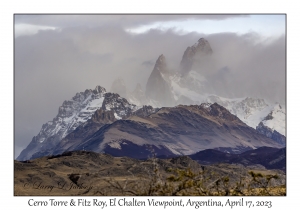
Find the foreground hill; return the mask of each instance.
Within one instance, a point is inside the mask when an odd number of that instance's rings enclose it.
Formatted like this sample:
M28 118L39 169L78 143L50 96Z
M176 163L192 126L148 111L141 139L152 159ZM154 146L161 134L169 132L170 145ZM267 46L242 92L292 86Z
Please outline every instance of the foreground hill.
M285 174L280 171L246 167L240 164L221 164L205 166L201 165L187 156L176 157L169 159L159 159L153 158L145 160L139 160L126 157L114 157L110 155L84 151L74 151L65 153L61 155L44 157L24 162L15 161L14 166L14 195L105 195L213 195L218 192L215 184L218 180L227 182L231 189L230 193L234 194L239 192L233 190L242 177L246 184L257 190L262 186L258 184L250 185L252 178L249 172L259 172L260 176L276 176L268 186L268 190L272 185L272 193L279 195L285 195ZM248 193L256 195L261 195L256 191L251 191L244 189ZM206 191L198 191L196 186L201 182L201 189ZM225 193L221 183L218 189L221 193ZM183 183L191 183L192 187Z

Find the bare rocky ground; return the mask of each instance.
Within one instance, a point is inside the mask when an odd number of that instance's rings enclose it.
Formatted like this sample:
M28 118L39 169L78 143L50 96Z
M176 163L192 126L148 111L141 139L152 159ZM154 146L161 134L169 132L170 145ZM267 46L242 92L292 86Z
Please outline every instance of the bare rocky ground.
M268 170L258 165L250 166L246 167L240 164L228 164L202 165L186 156L178 157L170 159L165 159L151 158L147 160L141 160L125 157L114 157L110 155L84 151L77 151L73 152L68 152L61 155L44 157L22 162L18 161L14 161L14 196L45 196L58 195L65 196L74 195L78 196L89 195L128 195L132 196L139 195L224 195L228 194L247 195L285 195L285 187L286 177L284 172L280 170ZM264 189L263 193L254 191L259 189ZM247 186L256 189L250 192ZM238 185L240 182L245 186ZM270 179L268 183L265 180ZM251 177L250 171L253 172Z

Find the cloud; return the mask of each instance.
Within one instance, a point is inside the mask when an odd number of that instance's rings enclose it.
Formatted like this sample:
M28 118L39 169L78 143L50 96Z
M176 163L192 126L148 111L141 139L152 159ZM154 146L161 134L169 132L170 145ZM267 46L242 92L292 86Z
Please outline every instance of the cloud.
M25 24L16 24L15 27L15 37L27 35L33 35L37 33L42 30L54 30L58 29L56 27L44 26L37 25Z
M87 26L88 27L98 27L110 25L125 27L134 27L149 24L156 22L173 21L181 21L190 19L209 20L222 20L226 19L244 17L249 15L232 15L228 14L220 15L202 15L188 14L174 15L152 14L154 15L134 14L123 15L117 14L111 14L89 15L29 15L15 14L15 24L19 24L21 23L26 24L39 25L43 25L62 28L69 27Z

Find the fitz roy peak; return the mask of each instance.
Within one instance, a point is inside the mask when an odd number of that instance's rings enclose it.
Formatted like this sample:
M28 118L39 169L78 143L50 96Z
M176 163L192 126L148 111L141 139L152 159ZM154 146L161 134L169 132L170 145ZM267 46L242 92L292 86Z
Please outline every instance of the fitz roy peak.
M202 38L201 38L192 46L187 48L183 55L180 65L182 74L185 74L191 71L192 68L195 61L196 57L204 57L212 54L213 52L208 41L206 39Z
M167 59L164 55L160 55L156 62L153 70L148 79L146 87L146 103L154 107L185 105L208 103L217 103L223 106L249 126L255 128L259 125L272 110L275 105L274 104L263 99L247 97L235 98L228 98L219 96L208 91L211 90L211 85L207 79L201 74L201 60L205 59L212 55L212 50L208 41L201 37L195 44L187 48L182 57L180 65L180 71L170 71L166 63ZM273 132L275 130L274 138L278 139L276 132L278 132L282 135L285 135L285 112L283 108L280 117L269 119L267 124L263 124ZM266 131L263 132L260 125L259 130L263 134L270 133ZM138 100L134 100L134 102L139 104ZM195 66L195 61L200 62ZM133 102L130 97L128 101ZM228 69L224 67L223 69Z

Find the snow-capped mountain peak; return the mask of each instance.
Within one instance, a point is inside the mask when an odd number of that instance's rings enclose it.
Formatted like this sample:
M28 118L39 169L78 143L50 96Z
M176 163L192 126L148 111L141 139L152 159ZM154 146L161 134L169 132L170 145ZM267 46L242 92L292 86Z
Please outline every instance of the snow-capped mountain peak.
M105 88L100 86L96 86L95 90L88 89L83 92L77 93L71 100L67 100L63 102L62 106L59 107L58 115L52 120L43 125L41 130L39 134L37 135L37 139L39 142L43 142L47 136L52 136L57 135L58 138L62 138L72 131L77 127L83 122L90 118L95 111L102 106L102 103L104 99L104 95L106 92Z
M110 110L114 111L115 119L121 119L129 115L129 114L137 109L135 105L130 104L127 100L121 97L117 94L106 92L105 88L100 86L96 86L95 90L88 89L83 92L77 93L72 99L64 101L62 105L59 108L57 116L53 120L48 122L43 125L40 131L37 136L33 137L31 142L26 149L23 150L17 159L22 160L30 159L32 154L42 150L46 150L53 147L62 139L72 132L79 126L84 123L91 118L95 111L101 108L104 110Z

